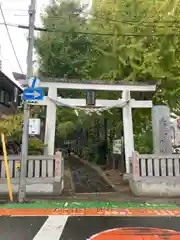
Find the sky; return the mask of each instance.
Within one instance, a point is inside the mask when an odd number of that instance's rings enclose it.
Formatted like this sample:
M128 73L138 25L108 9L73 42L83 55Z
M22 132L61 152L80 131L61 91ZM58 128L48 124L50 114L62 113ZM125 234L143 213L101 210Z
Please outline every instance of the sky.
M28 25L28 8L30 4L30 0L0 0L5 17L7 23L14 24ZM8 37L6 29L4 25L2 25L3 21L1 14L0 15L0 56L2 59L2 68L3 72L9 76L12 76L12 72L17 72L21 73L21 71L16 60L15 56ZM12 41L15 49L22 69L24 74L26 73L27 69L26 61L27 55L27 38L28 34L27 30L16 28L17 27L8 26ZM40 27L41 23L40 18L40 14L43 10L50 2L52 0L37 0L36 11L36 21L35 25ZM92 0L81 0L84 3Z
M0 0L6 21L7 23L16 24L28 25L28 8L31 0ZM12 72L17 72L21 73L21 71L16 60L15 56L8 37L6 29L4 25L0 24L0 39L1 53L0 55L2 59L2 69L4 73L9 74ZM20 29L15 27L8 26L12 41L18 57L23 73L26 73L27 67L26 63L27 53L27 38L28 34L27 30ZM51 0L37 0L36 17L36 26L41 24L40 18L40 14L43 9ZM4 22L0 13L0 23Z

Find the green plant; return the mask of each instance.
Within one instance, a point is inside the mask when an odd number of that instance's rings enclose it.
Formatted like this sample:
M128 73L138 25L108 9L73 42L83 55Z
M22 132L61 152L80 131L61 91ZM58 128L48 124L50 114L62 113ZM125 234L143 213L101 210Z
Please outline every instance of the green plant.
M21 122L22 120L22 114L16 114L14 115L10 115L8 116L4 115L0 120L0 132L3 132L6 136L10 136L13 137L15 135L17 137L21 136L22 130Z
M96 153L95 148L96 147L92 144L90 145L89 145L83 148L83 155L86 160L91 161L95 160Z
M41 140L36 137L33 137L29 139L29 145L28 154L31 155L39 155L43 154L43 152L45 148L47 145L44 144Z

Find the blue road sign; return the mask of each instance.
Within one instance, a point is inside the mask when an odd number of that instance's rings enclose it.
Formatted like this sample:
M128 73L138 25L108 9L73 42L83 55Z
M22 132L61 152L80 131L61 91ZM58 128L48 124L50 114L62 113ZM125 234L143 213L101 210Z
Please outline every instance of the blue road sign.
M43 90L39 88L26 88L28 89L24 89L24 100L43 100L44 94L43 95Z
M24 100L43 100L44 96L44 94L43 89L39 88L35 88L36 80L36 78L33 79L35 80L33 80L31 88L24 89Z
M35 88L36 80L36 78L34 78L32 82L32 84L31 88Z

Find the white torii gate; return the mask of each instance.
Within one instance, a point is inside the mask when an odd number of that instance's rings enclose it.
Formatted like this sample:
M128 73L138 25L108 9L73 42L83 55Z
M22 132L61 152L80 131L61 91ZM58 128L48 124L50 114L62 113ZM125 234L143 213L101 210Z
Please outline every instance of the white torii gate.
M116 91L122 91L122 99L114 100L100 99L96 99L96 108L105 107L116 107L123 108L123 125L124 135L125 155L126 169L126 173L130 172L129 158L132 157L132 153L134 150L133 124L132 119L132 108L152 108L152 100L146 101L142 101L131 99L130 92L154 92L156 89L156 85L127 85L123 84L86 83L58 82L52 82L40 82L40 87L44 88L48 88L48 96L43 99L45 100L29 103L32 105L36 105L47 106L46 117L45 137L44 142L47 145L46 152L47 155L53 155L54 153L55 134L56 118L56 110L57 106L67 105L71 107L86 107L86 99L79 99L65 98L57 97L57 89L66 89L89 90Z

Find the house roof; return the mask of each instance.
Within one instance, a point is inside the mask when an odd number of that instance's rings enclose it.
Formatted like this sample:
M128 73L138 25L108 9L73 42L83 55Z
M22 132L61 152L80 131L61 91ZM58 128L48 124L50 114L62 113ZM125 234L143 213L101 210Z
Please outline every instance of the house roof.
M4 72L0 71L0 82L3 82L4 85L4 82L7 86L8 84L8 87L12 86L12 85L16 87L21 91L23 91L23 89L19 83L18 84L18 80L17 82L13 76L11 77L6 75Z
M17 79L17 81L20 80L25 80L26 79L26 75L24 74L19 73L15 72L12 73L16 81Z

